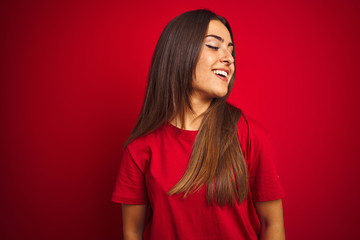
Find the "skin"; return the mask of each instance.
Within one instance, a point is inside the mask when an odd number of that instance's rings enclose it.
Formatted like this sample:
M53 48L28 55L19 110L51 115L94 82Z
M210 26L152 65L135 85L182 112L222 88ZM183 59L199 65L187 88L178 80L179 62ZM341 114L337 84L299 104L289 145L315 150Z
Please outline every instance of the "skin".
M193 92L191 96L191 104L193 111L188 111L185 116L185 130L198 130L202 120L202 115L210 105L213 98L223 97L227 94L229 82L234 72L235 67L232 52L233 49L230 34L225 26L219 20L212 20L209 24L202 49L200 53L198 62L196 66L195 75L193 81ZM285 239L285 233L283 219L283 213L282 200L278 200L263 202L256 202L255 205L258 216L261 222L261 228L260 239L265 240L281 240ZM138 240L142 239L147 208L147 205L130 205L122 204L123 226L124 240ZM229 73L226 82L213 73L213 69L226 69ZM171 122L174 126L181 127L176 124L180 122L176 117ZM221 37L220 40L213 36Z
M256 202L255 205L256 210L261 222L261 230L259 239L264 240L285 240L285 231L284 227L283 212L282 201L280 198L279 200L260 202Z
M146 213L147 209L147 205L134 205L122 204L122 208L123 230L123 239L126 240L141 240L144 229L145 223Z
M219 20L211 20L209 25L199 57L195 70L195 75L193 81L193 86L192 101L205 106L209 106L213 98L217 98L224 97L228 91L228 85L235 69L234 63L234 59L232 55L233 45L230 34L225 26ZM216 75L213 71L215 69L223 69L229 71L226 81L223 80ZM216 37L222 38L220 40Z

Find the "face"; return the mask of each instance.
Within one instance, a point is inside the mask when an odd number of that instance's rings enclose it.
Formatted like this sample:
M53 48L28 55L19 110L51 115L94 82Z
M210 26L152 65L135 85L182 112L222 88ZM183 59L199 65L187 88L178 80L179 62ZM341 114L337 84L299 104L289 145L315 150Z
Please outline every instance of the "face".
M233 45L229 32L223 23L217 20L211 20L209 24L207 32L205 36L203 44L195 70L195 75L193 79L193 89L192 98L196 98L202 101L209 101L215 98L220 98L225 96L228 91L228 86L235 69L234 63L234 59L232 55Z

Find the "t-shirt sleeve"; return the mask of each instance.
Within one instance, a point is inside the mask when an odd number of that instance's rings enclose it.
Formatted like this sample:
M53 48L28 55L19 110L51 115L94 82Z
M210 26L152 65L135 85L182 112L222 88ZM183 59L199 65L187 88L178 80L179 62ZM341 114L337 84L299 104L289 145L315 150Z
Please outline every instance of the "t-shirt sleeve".
M147 162L149 154L144 150L136 149L132 149L136 151L134 151L128 146L124 151L121 158L120 165L115 188L112 197L112 201L119 203L128 204L145 204L148 202L146 186L145 177L146 162Z
M256 136L254 136L250 143L250 164L249 175L250 185L252 196L254 202L269 201L283 198L285 195L283 188L280 182L279 176L275 164L276 154L269 134L261 130L256 132Z

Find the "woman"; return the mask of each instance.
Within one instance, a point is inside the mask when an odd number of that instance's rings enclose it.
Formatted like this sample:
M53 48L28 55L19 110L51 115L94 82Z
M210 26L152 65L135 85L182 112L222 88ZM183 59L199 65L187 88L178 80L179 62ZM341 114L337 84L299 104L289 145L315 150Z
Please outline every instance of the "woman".
M174 19L166 26L159 39L152 60L144 104L137 122L125 145L116 186L113 196L113 201L122 203L123 227L124 239L281 239L285 239L281 199L284 195L273 164L272 148L267 133L255 122L244 115L240 110L225 102L233 86L235 74L235 57L233 36L228 22L223 18L207 10L197 10L184 13Z

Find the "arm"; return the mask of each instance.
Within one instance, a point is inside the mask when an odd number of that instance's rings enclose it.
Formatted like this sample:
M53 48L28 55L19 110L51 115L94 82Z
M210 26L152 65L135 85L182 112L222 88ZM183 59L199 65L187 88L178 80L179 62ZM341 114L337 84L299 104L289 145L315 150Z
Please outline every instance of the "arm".
M122 212L123 226L123 230L124 240L142 240L143 230L144 230L145 220L147 209L147 205L136 205L122 204Z
M283 215L283 210L282 203L281 199L278 200L262 202L256 202L255 204L256 210L261 222L261 226L260 239L263 240L285 240L285 233Z

